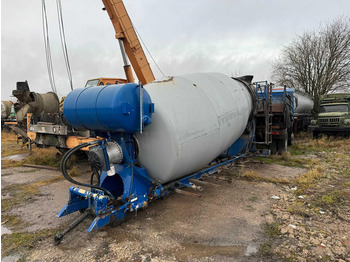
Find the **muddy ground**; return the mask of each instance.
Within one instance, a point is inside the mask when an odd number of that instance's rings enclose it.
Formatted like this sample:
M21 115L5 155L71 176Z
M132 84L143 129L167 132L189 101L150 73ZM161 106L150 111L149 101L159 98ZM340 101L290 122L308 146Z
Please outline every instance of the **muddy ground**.
M125 222L117 227L108 226L90 233L86 232L92 220L87 220L67 235L59 246L53 245L53 236L71 223L80 214L74 214L58 219L56 215L68 200L68 190L71 185L68 181L62 179L59 171L30 168L11 164L8 168L4 161L1 174L2 202L2 261L212 261L350 261L350 214L349 210L350 168L350 140L324 140L317 142L305 138L299 140L285 156L249 158L238 166L221 172L204 179L216 185L199 185L203 187L202 191L185 190L200 194L201 198L179 194L172 194L164 200L153 201L145 210L129 214ZM83 181L88 179L88 172L83 172L77 179Z

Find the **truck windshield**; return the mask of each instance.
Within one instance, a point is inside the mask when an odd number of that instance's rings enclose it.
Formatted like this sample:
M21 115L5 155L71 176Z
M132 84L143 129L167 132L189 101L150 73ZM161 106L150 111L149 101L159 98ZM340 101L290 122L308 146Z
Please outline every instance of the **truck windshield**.
M326 105L320 106L320 108L319 112L321 113L332 112L348 112L349 110L348 105L344 104L339 104L337 105Z
M88 80L85 86L86 87L88 87L97 86L99 82L99 79L96 79L92 80Z

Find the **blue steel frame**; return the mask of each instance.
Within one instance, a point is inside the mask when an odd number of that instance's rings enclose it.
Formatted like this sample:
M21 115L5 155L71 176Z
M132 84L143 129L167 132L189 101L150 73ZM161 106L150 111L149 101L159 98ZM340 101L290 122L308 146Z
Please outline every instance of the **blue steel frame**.
M109 177L106 171L102 172L100 186L106 188L117 198L113 199L103 193L105 192L96 189L86 190L76 187L69 188L69 201L56 216L61 217L77 211L91 210L96 217L88 229L88 233L95 228L98 229L108 224L113 216L118 221L122 220L125 216L127 211L135 211L140 208L146 207L152 201L170 194L174 189L193 186L189 179L199 179L206 175L210 175L217 172L220 166L229 166L235 163L236 161L245 156L242 154L226 159L219 163L177 180L163 185L156 182L151 179L144 168L136 163L135 150L135 146L131 135L124 135L116 134L110 135L109 139L117 141L121 145L123 152L123 163L119 165L114 165L115 175ZM246 144L241 142L238 147L244 148ZM105 148L105 141L100 146Z

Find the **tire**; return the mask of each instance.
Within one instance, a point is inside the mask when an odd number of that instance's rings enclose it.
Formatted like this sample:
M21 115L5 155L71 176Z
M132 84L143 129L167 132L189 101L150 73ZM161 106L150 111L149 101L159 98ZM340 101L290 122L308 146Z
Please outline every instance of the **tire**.
M313 131L313 139L318 139L320 135L318 131Z
M277 144L275 139L272 139L272 141L270 145L271 154L276 154L277 152Z
M287 152L288 140L286 137L285 139L279 140L277 142L277 148L278 154L283 154L281 153Z
M292 132L288 132L288 146L292 146L293 142Z

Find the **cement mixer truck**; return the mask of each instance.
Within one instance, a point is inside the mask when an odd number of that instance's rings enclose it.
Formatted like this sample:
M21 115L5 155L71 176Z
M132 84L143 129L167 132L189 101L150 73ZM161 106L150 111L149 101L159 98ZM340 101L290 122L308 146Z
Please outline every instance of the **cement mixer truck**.
M128 211L133 211L147 206L151 201L168 195L176 189L193 186L192 181L217 171L220 166L230 166L242 157L253 141L254 133L252 126L255 107L255 91L246 78L232 78L219 73L199 73L193 74L161 78L143 86L133 83L76 89L69 93L64 102L63 111L67 121L74 129L85 129L93 131L101 139L79 145L68 151L62 158L61 169L65 178L76 185L69 189L69 201L58 214L58 218L80 210L83 214L74 224L75 226L91 215L95 217L88 231L104 226L113 220L121 221ZM89 158L95 167L99 167L96 173L100 174L97 185L81 183L70 177L66 166L70 158L77 150L89 147ZM73 228L69 228L55 237L56 244L60 242L65 234Z
M43 112L52 114L54 113L58 113L59 109L59 100L57 96L54 92L49 92L45 94L42 94L30 91L29 86L27 81L23 82L17 82L17 88L12 92L13 96L19 100L14 105L16 113L16 118L18 123L21 124L26 125L27 119L27 114L31 113L38 118Z

